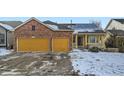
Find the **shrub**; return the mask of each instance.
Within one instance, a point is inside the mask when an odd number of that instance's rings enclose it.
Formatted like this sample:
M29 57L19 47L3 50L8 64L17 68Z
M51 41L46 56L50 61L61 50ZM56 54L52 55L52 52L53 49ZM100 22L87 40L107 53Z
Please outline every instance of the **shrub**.
M119 49L117 48L108 48L104 49L104 52L119 52Z
M119 52L120 52L124 53L124 47L119 47Z
M117 40L117 45L119 49L119 52L124 52L124 37L118 37Z
M97 47L93 47L88 49L90 50L88 51L95 52L99 52L101 50Z

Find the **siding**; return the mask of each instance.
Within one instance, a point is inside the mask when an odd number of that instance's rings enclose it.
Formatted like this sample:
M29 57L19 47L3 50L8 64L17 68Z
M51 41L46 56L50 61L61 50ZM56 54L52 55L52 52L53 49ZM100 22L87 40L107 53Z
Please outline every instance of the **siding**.
M121 24L120 22L113 20L112 21L106 29L107 30L112 30L114 28L118 30L124 30L124 24Z

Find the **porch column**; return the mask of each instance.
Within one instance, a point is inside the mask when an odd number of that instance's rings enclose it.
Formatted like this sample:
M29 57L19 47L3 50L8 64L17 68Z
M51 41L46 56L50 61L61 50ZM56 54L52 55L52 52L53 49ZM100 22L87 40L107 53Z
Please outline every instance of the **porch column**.
M85 34L85 47L87 47L87 42L88 44L87 39L87 34Z
M77 33L75 38L76 48L78 48L78 35Z

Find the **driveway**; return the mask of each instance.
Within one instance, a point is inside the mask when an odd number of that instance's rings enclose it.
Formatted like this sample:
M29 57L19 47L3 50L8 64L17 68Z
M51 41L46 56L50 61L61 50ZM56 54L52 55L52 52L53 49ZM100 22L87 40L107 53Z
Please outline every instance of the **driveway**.
M59 54L37 53L11 53L11 54L4 56L0 57L0 75L5 76L31 76L29 75L40 76L55 75L59 76L57 75L68 75L66 76L70 75L74 75L73 69L72 65L70 61L70 56L69 58L68 54L61 53Z

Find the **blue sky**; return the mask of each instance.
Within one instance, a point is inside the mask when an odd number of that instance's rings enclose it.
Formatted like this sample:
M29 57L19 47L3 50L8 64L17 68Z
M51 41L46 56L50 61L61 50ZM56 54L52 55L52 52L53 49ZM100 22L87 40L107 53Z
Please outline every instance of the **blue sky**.
M105 28L108 23L109 22L111 18L114 18L112 17L35 17L41 20L42 21L49 20L60 23L70 23L70 21L71 19L73 23L88 23L93 21L97 21L101 22L102 27ZM30 18L31 17L0 17L0 21L8 21L15 20L24 21Z

